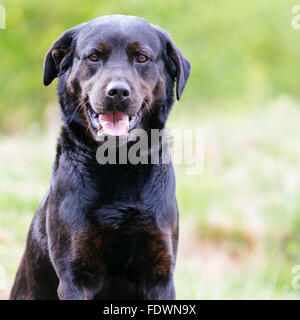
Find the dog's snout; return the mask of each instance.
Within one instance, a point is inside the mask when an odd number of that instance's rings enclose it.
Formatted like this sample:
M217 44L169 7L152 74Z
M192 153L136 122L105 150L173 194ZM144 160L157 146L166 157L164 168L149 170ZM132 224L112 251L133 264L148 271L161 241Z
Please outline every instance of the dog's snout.
M130 93L131 93L129 85L125 82L124 81L120 81L116 82L117 81L113 81L109 83L106 89L106 96L111 99L114 99L122 101L130 97Z

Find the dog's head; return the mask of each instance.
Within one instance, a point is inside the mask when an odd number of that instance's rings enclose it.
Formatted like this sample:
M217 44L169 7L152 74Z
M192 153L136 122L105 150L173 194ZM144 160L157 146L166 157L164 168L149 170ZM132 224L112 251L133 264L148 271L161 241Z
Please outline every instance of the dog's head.
M98 18L66 31L54 43L46 56L44 68L44 84L49 85L55 77L59 77L59 95L67 123L74 121L88 130L95 141L102 133L116 136L127 135L129 131L136 127L145 127L153 115L158 119L147 126L163 126L172 103L173 87L176 79L176 91L177 99L180 99L190 73L190 65L170 38L166 32L138 17L114 15Z

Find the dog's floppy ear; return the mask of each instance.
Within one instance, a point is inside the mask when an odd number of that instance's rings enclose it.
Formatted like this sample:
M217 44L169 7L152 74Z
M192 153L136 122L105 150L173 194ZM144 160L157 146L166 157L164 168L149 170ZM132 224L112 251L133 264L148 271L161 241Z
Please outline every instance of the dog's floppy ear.
M158 27L154 26L158 32L163 48L163 52L168 63L169 67L169 71L174 78L176 78L176 92L177 100L179 100L185 87L189 77L190 73L191 66L189 62L182 54L180 50L166 32Z
M78 27L65 31L53 44L47 54L45 59L44 66L44 85L47 86L57 77L61 74L68 69L72 62L72 52L75 47L75 37L78 31Z

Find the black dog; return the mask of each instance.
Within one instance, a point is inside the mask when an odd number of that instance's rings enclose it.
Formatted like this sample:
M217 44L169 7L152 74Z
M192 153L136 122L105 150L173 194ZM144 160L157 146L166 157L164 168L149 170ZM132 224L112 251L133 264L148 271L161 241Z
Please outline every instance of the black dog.
M160 29L137 17L115 15L101 17L66 31L52 46L46 57L44 69L44 84L48 85L58 76L58 92L63 122L51 178L51 186L36 212L29 233L25 252L19 268L11 294L11 299L175 299L173 278L178 238L178 213L175 195L175 182L172 164L99 164L96 159L96 152L99 145L99 134L105 133L111 136L124 136L135 128L141 128L148 132L152 129L163 129L173 102L173 93L175 78L177 99L181 96L190 73L190 65L166 33Z

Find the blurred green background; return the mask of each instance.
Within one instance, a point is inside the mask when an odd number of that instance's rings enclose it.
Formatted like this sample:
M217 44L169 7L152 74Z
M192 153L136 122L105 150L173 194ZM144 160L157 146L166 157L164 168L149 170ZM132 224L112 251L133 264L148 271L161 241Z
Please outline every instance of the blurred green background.
M56 103L55 85L45 89L42 84L43 59L52 42L66 29L95 17L107 14L127 14L141 16L167 30L192 64L192 73L181 102L175 105L168 124L172 128L201 128L204 133L204 172L197 176L187 176L184 166L176 166L178 203L180 208L181 222L179 253L175 277L178 299L200 299L223 298L251 299L300 298L300 291L293 288L293 266L300 265L300 169L300 131L299 127L300 111L299 102L300 94L298 76L300 68L300 30L291 28L292 8L299 3L288 0L211 0L167 1L155 0L144 2L135 0L119 1L74 0L70 1L19 0L9 1L0 0L0 4L6 8L6 29L0 32L0 300L7 297L24 248L28 228L34 212L48 185L59 127Z

